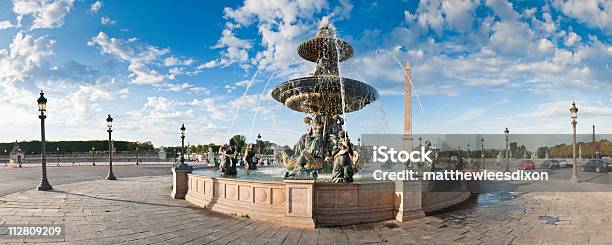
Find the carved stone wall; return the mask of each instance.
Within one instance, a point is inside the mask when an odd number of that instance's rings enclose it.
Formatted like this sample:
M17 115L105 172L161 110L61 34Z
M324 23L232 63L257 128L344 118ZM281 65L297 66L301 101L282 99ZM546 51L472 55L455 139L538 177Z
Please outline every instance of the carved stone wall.
M394 207L394 184L391 182L383 182L379 183L351 183L347 184L325 183L317 183L315 186L315 215L317 224L326 225L344 225L362 223L374 222L393 219Z
M344 225L373 222L395 219L402 221L423 217L425 213L449 207L467 200L470 196L471 192L428 192L422 190L436 190L437 186L446 184L438 183L396 182L354 183L339 184L335 183L316 183L311 180L288 180L284 182L268 182L252 180L242 180L230 178L214 178L206 176L193 174L187 174L187 192L185 199L195 205L216 212L262 220L267 220L294 227L307 228L313 228L317 225ZM467 185L470 183L466 182L459 185Z

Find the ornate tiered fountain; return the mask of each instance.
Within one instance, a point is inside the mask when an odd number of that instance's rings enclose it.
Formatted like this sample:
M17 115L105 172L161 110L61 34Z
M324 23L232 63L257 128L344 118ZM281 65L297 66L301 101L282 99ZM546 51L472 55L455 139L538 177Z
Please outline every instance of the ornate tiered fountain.
M351 46L346 42L337 38L335 31L325 17L315 37L304 42L298 48L298 53L305 59L316 63L316 68L311 76L289 80L277 86L271 95L292 110L306 113L307 132L300 138L295 148L295 157L284 156L285 164L292 165L293 171L286 174L284 179L263 174L267 167L262 167L257 170L239 170L236 175L220 174L216 167L197 169L192 173L174 170L172 198L184 198L192 204L217 212L252 218L279 222L289 226L313 228L318 225L343 225L372 222L394 219L402 221L423 217L428 212L442 209L465 200L470 196L470 192L426 192L436 183L424 183L409 181L358 181L353 184L353 164L358 158L358 152L353 150L344 123L346 113L357 111L378 99L379 95L374 88L357 80L340 77L338 63L350 59L353 53ZM332 182L316 180L318 170L328 171L333 168Z
M307 131L299 140L294 150L295 154L294 159L285 159L285 165L290 166L294 170L291 174L287 173L286 178L301 179L316 178L318 170L328 171L333 168L332 181L337 182L352 182L353 171L352 164L358 160L358 153L354 151L345 128L343 116L347 113L358 111L379 98L378 92L372 86L354 79L341 77L339 73L339 63L350 59L353 54L353 48L345 41L337 38L335 30L330 24L327 18L323 18L316 36L300 44L298 48L298 54L303 58L317 64L311 76L293 79L280 84L272 91L273 98L293 110L309 114L304 120L307 126Z

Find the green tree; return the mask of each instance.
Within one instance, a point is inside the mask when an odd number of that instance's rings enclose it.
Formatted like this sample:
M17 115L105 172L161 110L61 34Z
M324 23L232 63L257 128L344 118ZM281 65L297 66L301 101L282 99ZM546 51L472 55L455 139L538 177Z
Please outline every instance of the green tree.
M245 145L246 141L246 137L242 135L234 135L233 138L236 144L236 148L238 151L239 152L243 152L243 148Z

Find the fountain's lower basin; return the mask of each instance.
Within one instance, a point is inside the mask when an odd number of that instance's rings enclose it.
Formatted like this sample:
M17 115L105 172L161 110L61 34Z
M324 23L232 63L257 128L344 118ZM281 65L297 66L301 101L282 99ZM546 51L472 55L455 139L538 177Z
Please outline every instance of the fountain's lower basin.
M237 176L223 176L220 170L216 168L206 168L194 169L193 174L206 176L214 178L221 178L249 180L260 181L283 182L283 177L288 170L284 167L276 166L272 166L268 167L261 167L256 170L237 169ZM371 174L364 174L356 173L354 176L354 180L359 183L366 182L378 182L373 179ZM322 183L327 182L332 182L332 174L319 172L318 175L317 181Z
M433 182L425 183L410 181L397 181L349 183L337 183L315 182L311 180L289 180L265 179L260 175L255 178L230 178L204 174L197 169L194 173L186 174L187 193L185 199L195 205L216 212L262 220L268 220L281 223L288 226L306 228L314 228L319 225L344 225L373 222L395 219L402 221L423 217L425 213L443 209L462 202L468 199L472 193L463 191L451 192L422 192L423 188L430 189L435 185L442 184ZM466 186L472 184L468 182L460 182Z

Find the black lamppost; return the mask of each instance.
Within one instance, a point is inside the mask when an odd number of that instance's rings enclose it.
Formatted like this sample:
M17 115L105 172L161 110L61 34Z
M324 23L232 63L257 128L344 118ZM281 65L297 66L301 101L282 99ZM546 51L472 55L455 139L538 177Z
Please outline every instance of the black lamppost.
M49 183L47 178L46 159L46 150L45 131L45 127L44 120L46 119L46 115L44 113L46 110L46 106L47 100L44 96L44 93L41 89L40 96L37 101L38 103L38 109L40 112L39 119L41 119L41 149L42 171L42 177L41 182L37 188L38 191L48 191L53 189Z
M422 137L419 137L418 142L419 140L419 149L417 150L420 150L422 146Z
M61 166L60 165L60 148L58 147L56 147L57 159L57 167Z
M9 161L10 161L10 157L7 153L7 151L8 150L4 149L4 152L7 156L7 162L6 161L5 164L5 168L7 165L8 160Z
M95 147L92 147L92 166L96 166L95 163Z
M22 163L25 158L24 157L22 153L22 149L20 147L18 150L18 154L17 159L18 157L17 161L18 159L18 167L21 168L22 168Z
M572 105L569 110L570 110L571 114L571 122L573 130L573 143L572 147L573 153L573 163L572 176L570 177L570 181L576 182L580 182L581 181L577 173L577 169L576 148L576 135L577 115L578 109L573 101Z
M140 148L136 147L136 165L139 165L139 149Z
M110 114L109 114L106 120L108 129L107 131L109 135L108 143L109 153L109 172L107 177L105 178L108 180L116 180L116 178L114 175L112 167L112 152L113 148L112 143L112 125L113 119Z
M468 141L467 146L467 152L466 150L467 155L467 159L470 165L472 165L471 153L470 148L470 144Z
M183 123L180 129L181 131L181 156L180 161L175 167L176 170L192 170L192 167L189 165L185 163L185 157L184 159L185 150L185 146L184 142L185 138L185 131L186 129Z
M504 131L506 144L505 155L506 161L505 172L510 172L509 167L509 160L510 162L509 155L509 129L506 127Z
M484 143L485 141L483 136L481 139L481 154L482 166L481 166L484 170L485 166L485 152Z

